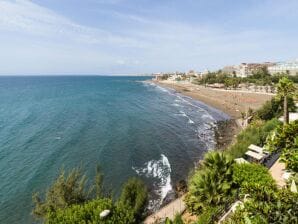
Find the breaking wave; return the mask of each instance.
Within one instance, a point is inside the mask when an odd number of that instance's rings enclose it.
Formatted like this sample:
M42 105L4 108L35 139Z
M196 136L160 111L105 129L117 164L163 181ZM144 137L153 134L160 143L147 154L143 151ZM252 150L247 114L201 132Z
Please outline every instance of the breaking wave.
M155 192L158 196L158 198L154 199L152 198L149 202L149 209L155 208L156 206L160 206L165 198L168 192L172 190L171 179L171 166L167 157L163 154L161 154L161 158L158 160L151 160L147 162L140 168L132 167L133 170L139 175L144 176L148 178L152 178L154 181L153 185L156 187Z

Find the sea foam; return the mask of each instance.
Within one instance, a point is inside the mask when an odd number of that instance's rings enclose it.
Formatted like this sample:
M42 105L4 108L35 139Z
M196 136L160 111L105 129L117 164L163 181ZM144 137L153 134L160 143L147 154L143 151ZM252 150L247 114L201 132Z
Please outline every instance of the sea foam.
M142 175L147 177L148 178L152 178L157 179L157 182L153 184L159 187L155 190L155 193L160 197L157 199L151 200L149 203L149 209L151 206L151 208L157 205L161 205L161 204L163 200L166 196L168 192L172 190L171 179L171 166L167 157L163 154L161 154L161 156L159 160L151 160L147 162L140 168L132 167L135 172L139 175Z

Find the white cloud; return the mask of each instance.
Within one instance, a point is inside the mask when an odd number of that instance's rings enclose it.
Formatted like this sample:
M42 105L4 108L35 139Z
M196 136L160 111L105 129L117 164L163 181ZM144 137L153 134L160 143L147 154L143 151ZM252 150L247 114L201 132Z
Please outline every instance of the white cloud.
M114 24L106 29L83 25L44 7L38 5L28 0L0 0L0 60L5 64L0 67L0 73L24 71L33 71L37 73L59 73L70 72L81 73L85 71L89 73L106 73L110 72L121 73L148 72L162 70L180 70L212 68L229 63L237 63L248 60L267 60L269 56L284 53L280 45L284 38L283 34L270 30L262 29L232 29L228 31L221 27L208 24L183 23L169 20L163 21L153 16L149 18L144 16L120 12L103 10L97 12L105 15L106 19L113 18ZM122 0L107 1L108 5L118 3ZM105 0L93 0L105 4ZM293 45L291 49L297 49L297 45ZM288 43L296 42L292 40ZM18 64L17 68L14 63Z
M141 46L136 40L115 35L108 31L81 25L74 22L52 11L26 0L17 0L15 1L5 0L0 1L0 30L23 32L33 35L50 38L65 38L89 44L114 44L126 46Z

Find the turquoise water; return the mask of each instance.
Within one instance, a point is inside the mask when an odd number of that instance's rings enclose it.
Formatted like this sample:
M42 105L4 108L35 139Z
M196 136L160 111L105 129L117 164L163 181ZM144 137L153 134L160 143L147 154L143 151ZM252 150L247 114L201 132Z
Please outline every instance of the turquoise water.
M0 184L0 223L33 223L30 213L32 207L31 198L32 192L45 190L57 175L62 165L66 169L81 166L92 177L97 163L101 164L105 177L105 185L117 193L123 182L131 176L138 176L146 182L151 192L151 207L158 207L165 196L176 182L186 177L188 172L205 151L214 146L214 128L216 120L227 119L226 115L190 98L184 97L173 91L156 86L139 82L149 77L91 77L0 77Z

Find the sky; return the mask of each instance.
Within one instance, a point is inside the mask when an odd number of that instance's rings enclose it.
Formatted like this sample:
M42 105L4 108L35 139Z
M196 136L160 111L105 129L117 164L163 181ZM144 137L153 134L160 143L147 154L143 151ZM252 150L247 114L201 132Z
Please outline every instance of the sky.
M146 73L195 70L199 71L207 69L212 70L228 65L238 64L242 62L256 62L293 60L298 58L298 0L248 0L244 1L228 0L57 0L0 0L0 75L85 75L142 74Z

